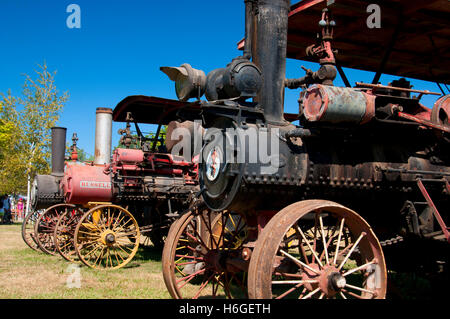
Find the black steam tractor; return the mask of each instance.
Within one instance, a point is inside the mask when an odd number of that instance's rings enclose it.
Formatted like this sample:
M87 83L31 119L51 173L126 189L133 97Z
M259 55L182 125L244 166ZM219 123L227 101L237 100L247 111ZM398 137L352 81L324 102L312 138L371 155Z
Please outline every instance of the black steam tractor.
M450 96L443 93L431 110L419 103L422 96L436 93L413 89L404 76L445 84L449 84L448 21L450 10L448 1L416 2L397 0L382 4L384 29L367 29L366 22L368 1L334 0L303 0L291 7L289 0L246 0L244 54L232 60L226 67L211 71L208 75L185 64L178 68L160 68L175 82L178 101L142 97L133 106L135 114L151 120L170 113L185 119L201 116L206 132L199 169L202 202L191 209L171 226L163 252L163 275L168 290L173 298L197 298L201 296L214 296L261 298L314 298L361 299L386 298L389 270L410 269L448 280L450 234L448 229L450 160L449 133ZM285 79L286 56L320 63L317 71L307 70L305 76L295 79ZM341 67L357 68L377 72L372 83L358 83L352 88ZM298 114L284 114L284 88L301 88ZM382 72L402 77L386 85L378 84ZM202 236L197 230L199 221L206 225L208 236ZM333 82L339 73L347 87L336 87ZM212 218L206 211L221 212L218 218ZM198 98L194 103L187 102L189 98ZM204 93L207 100L199 100Z

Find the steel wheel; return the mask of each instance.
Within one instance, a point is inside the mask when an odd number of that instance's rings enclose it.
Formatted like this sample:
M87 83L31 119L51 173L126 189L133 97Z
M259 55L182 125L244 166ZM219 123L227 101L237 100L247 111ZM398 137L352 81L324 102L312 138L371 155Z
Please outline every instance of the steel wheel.
M27 215L24 220L22 226L22 237L24 241L28 246L34 250L38 251L39 249L36 238L35 237L34 230L35 224L41 212L39 211L32 211L27 214Z
M102 205L93 208L83 215L76 228L74 240L75 244L75 249L80 260L86 265L92 268L99 269L117 269L123 267L131 261L138 250L140 239L140 235L138 223L130 212L119 206L113 205Z
M70 262L75 262L77 259L74 242L74 236L76 227L78 223L83 215L83 211L79 208L74 207L70 209L67 209L61 216L56 224L53 237L54 237L54 244L58 253L66 260Z
M34 234L35 232L36 241L40 249L45 253L53 255L57 254L53 236L56 225L60 217L67 209L71 209L76 206L69 204L57 204L46 209L39 217L35 225Z
M194 208L185 214L171 226L164 246L162 259L164 280L167 288L172 297L178 299L182 298L215 297L221 298L246 297L245 279L243 271L227 263L227 259L240 256L246 237L246 223L239 215L226 212L222 213L214 219L209 211L205 212L203 208Z
M249 297L254 298L297 298L302 299L317 298L350 299L354 298L361 299L384 298L386 293L386 268L383 253L379 242L368 224L355 212L339 204L321 200L308 200L293 204L283 209L272 218L262 232L256 244L249 266Z

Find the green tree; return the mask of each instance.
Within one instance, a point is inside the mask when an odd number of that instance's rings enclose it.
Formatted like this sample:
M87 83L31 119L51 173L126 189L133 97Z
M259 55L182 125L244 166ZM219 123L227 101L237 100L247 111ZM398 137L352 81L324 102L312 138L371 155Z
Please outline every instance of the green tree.
M77 151L78 161L81 162L93 162L94 160L94 156L87 153L84 149L77 147ZM72 150L72 145L66 144L66 158L70 159L71 158Z
M1 145L0 170L0 192L7 193L15 193L24 192L27 188L27 176L33 177L37 174L46 174L50 173L51 151L51 129L59 118L62 109L68 98L68 92L60 94L55 85L56 72L49 72L45 63L35 71L34 77L26 75L21 96L12 96L10 89L6 94L0 93L1 112L0 116L1 124L0 134L4 134L0 139L8 139Z

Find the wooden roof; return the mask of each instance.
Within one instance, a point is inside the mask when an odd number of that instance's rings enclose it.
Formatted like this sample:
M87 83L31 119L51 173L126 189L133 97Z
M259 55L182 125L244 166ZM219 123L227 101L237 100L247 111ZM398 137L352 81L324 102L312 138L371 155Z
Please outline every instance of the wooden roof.
M314 43L317 33L321 31L317 23L320 19L322 9L328 6L336 23L334 34L333 48L339 50L336 59L339 66L376 72L380 70L381 61L387 56L385 67L382 73L443 83L450 83L450 1L446 0L336 0L303 0L291 6L289 21L287 57L295 59L314 61L305 55L305 48ZM372 14L367 12L368 4L379 4L381 11L381 28L375 28L371 29L367 27L367 18ZM390 47L392 50L388 56L386 54ZM243 47L243 39L238 46Z

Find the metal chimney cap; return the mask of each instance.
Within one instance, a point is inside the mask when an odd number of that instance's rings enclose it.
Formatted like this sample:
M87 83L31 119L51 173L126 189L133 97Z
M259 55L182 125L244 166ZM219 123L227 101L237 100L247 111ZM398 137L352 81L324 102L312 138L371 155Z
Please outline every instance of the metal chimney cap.
M62 129L67 130L67 128L65 127L60 127L56 126L51 128L52 130L55 129Z
M104 108L100 107L96 109L96 114L101 113L105 113L112 114L113 112L114 111L110 108Z

